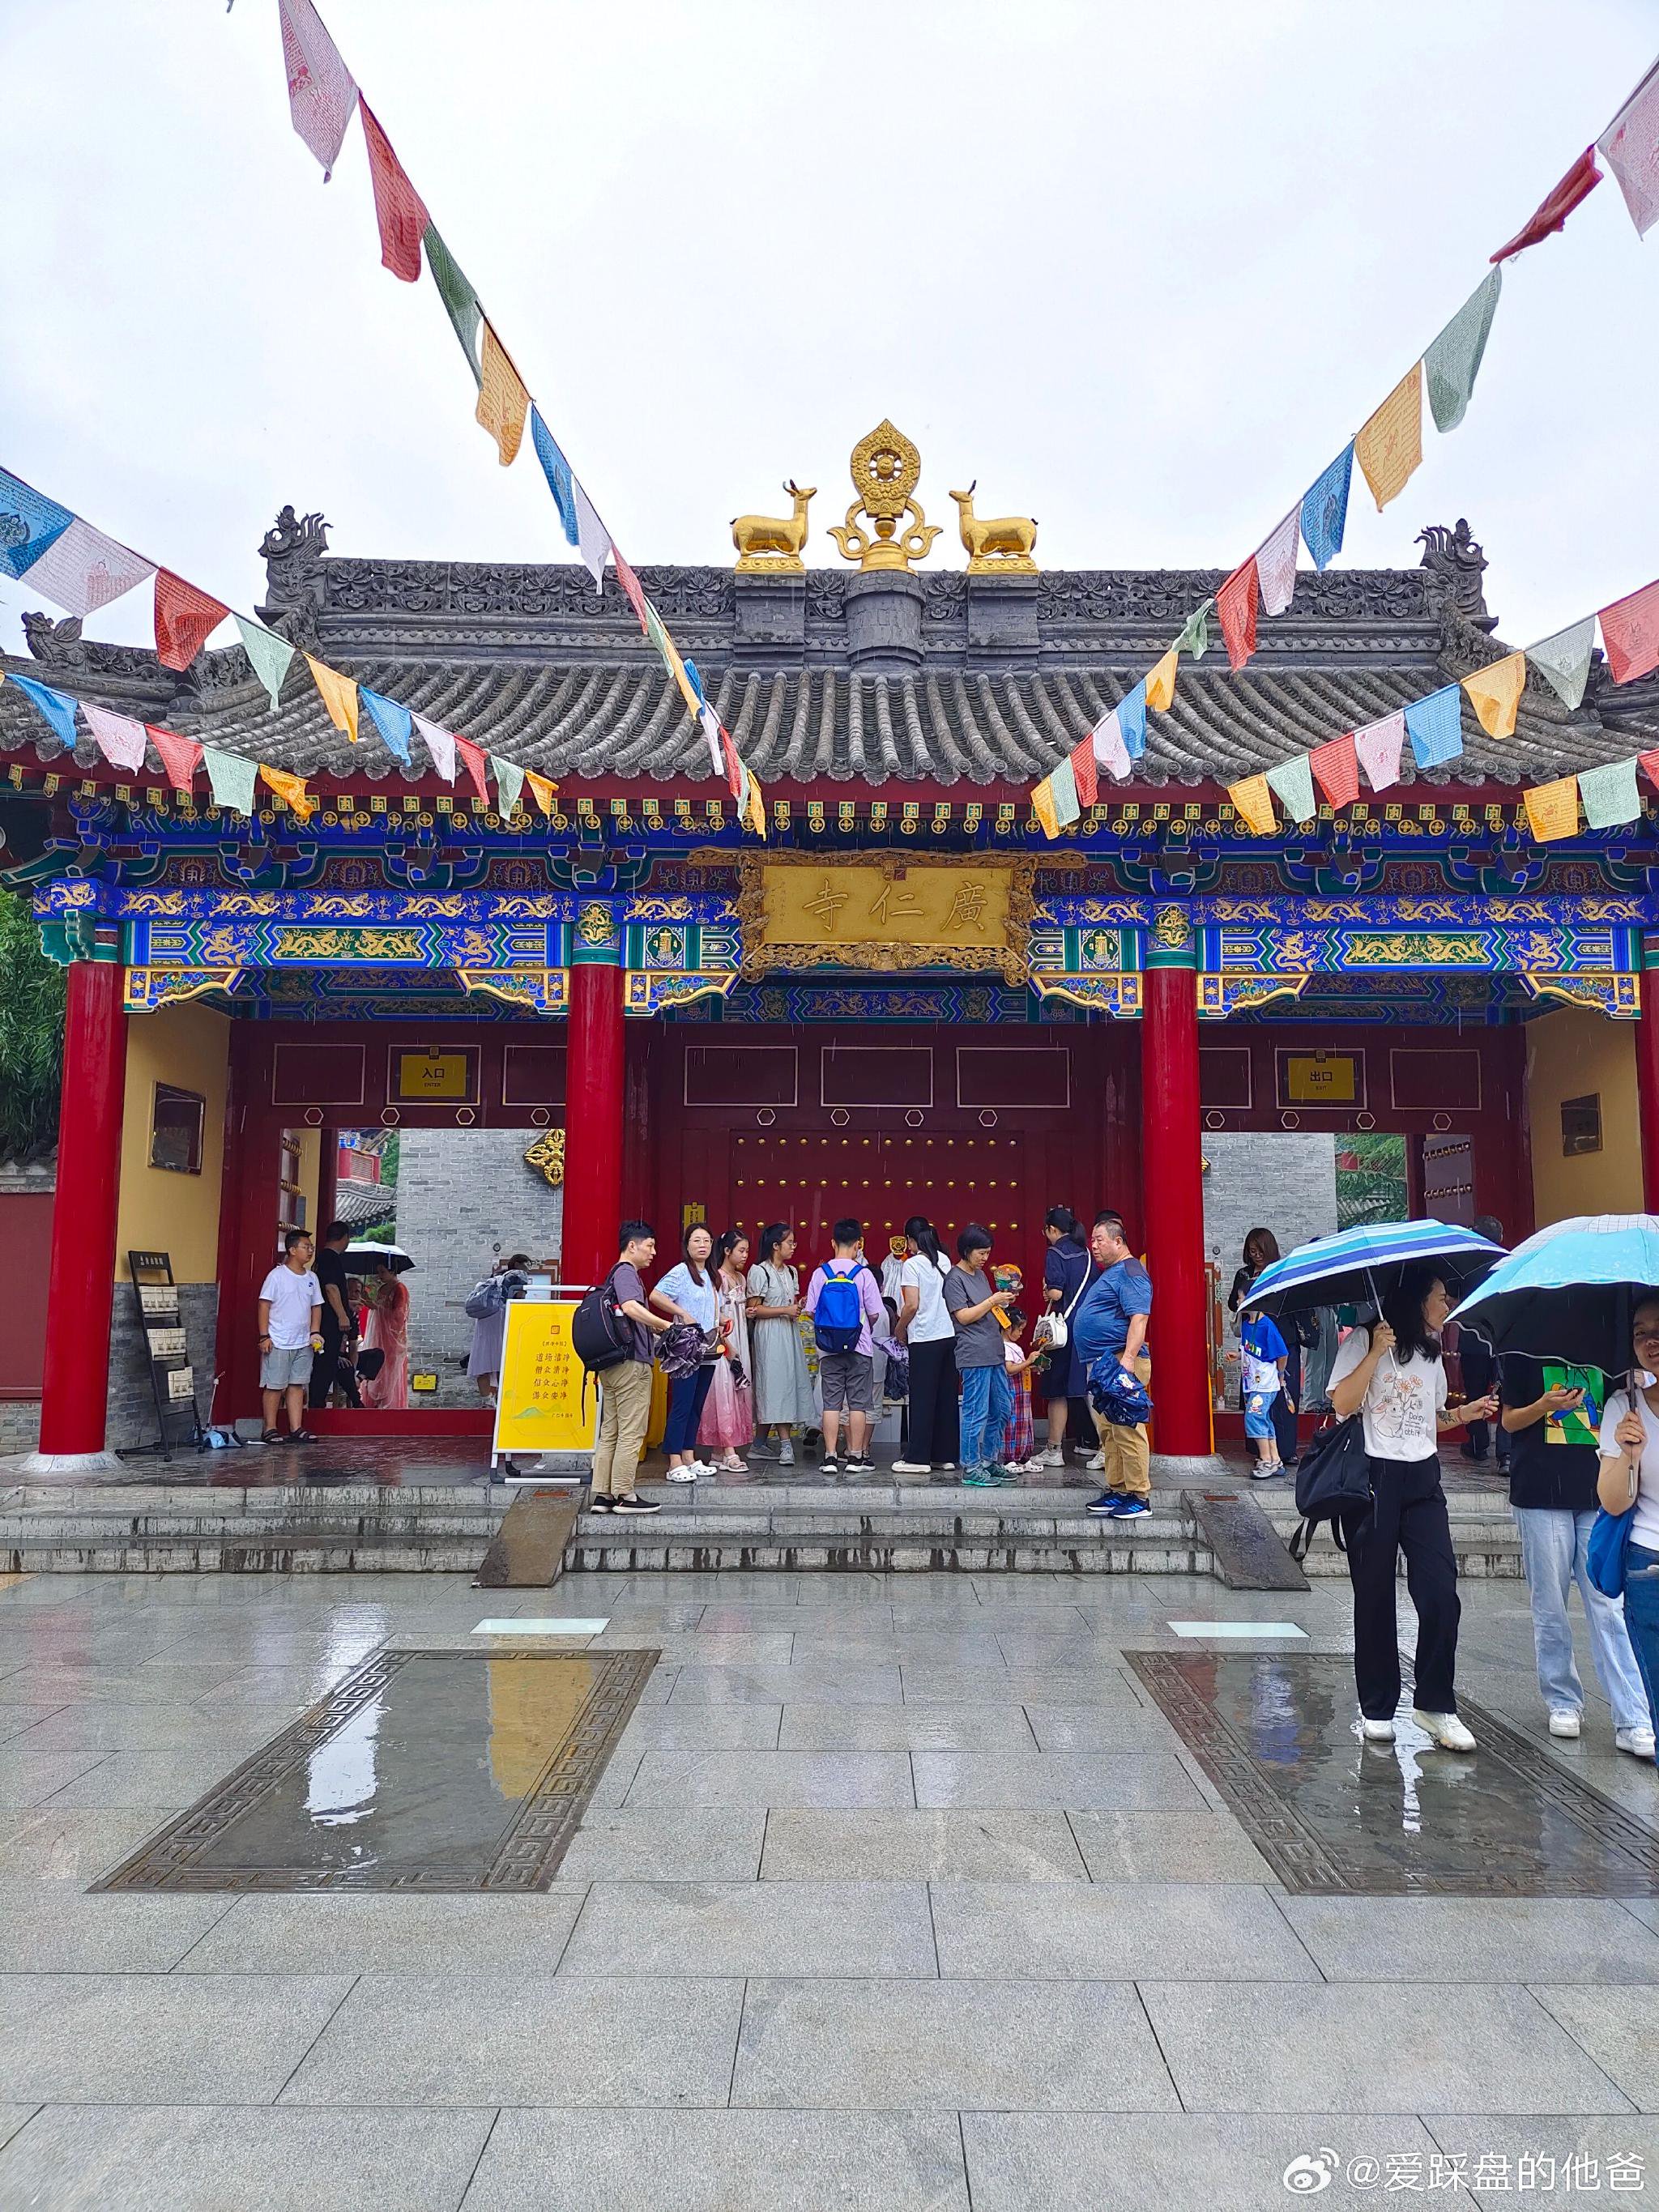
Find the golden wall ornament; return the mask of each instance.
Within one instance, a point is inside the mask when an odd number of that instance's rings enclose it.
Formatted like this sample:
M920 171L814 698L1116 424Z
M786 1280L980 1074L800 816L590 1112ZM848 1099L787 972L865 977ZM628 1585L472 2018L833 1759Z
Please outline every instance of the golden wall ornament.
M562 1128L550 1128L541 1133L522 1155L526 1164L542 1176L550 1187L558 1188L563 1185L565 1170L565 1131Z
M973 512L976 477L965 491L952 490L949 495L958 506L961 544L969 556L968 574L1036 574L1040 573L1032 556L1038 526L1035 518L1014 516L980 519Z
M851 479L858 496L848 509L843 525L830 530L845 559L858 562L864 571L903 569L925 558L941 528L927 523L924 511L913 496L920 477L921 459L918 447L886 419L854 447L850 461ZM897 523L908 513L912 519L911 526L899 534ZM864 529L858 519L861 514L872 529Z
M782 486L794 504L792 517L780 518L752 514L733 518L731 526L733 542L739 556L733 568L736 574L804 573L804 563L800 556L808 534L807 509L817 489L800 489L792 478Z
M1035 910L1035 859L943 855L923 862L896 853L862 853L842 856L795 854L741 857L737 908L742 935L742 975L750 979L775 970L806 971L828 966L884 975L929 968L1000 975L1012 988L1029 982L1031 924Z

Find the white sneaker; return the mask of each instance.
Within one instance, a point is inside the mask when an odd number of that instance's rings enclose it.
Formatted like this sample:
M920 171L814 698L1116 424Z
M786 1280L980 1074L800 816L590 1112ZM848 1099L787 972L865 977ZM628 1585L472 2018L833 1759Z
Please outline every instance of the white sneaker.
M1581 1716L1577 1711L1571 1709L1556 1709L1551 1711L1548 1722L1549 1732L1553 1738L1578 1739L1581 1734Z
M1063 1449L1051 1448L1043 1452L1041 1460L1042 1466L1046 1468L1062 1468L1065 1463Z
M1251 1480L1262 1480L1276 1478L1285 1473L1283 1462L1261 1463L1258 1462L1252 1464L1249 1471Z
M932 1474L932 1463L908 1462L896 1460L892 1465L891 1471L896 1476L921 1476Z
M1378 1742L1393 1742L1395 1734L1394 1722L1389 1719L1375 1719L1362 1716L1362 1732L1365 1741Z
M957 1463L950 1462L938 1463L938 1471L943 1473L956 1472L957 1468Z
M1098 1452L1086 1462L1086 1470L1103 1473L1104 1469L1103 1454Z
M691 1484L698 1480L699 1469L695 1465L677 1467L667 1471L665 1477L666 1481L674 1484Z
M778 1463L782 1466L793 1466L795 1462L795 1454L792 1440L785 1438L778 1453Z
M1435 1714L1413 1708L1413 1719L1442 1748L1462 1753L1473 1752L1476 1747L1476 1741L1472 1734L1456 1714Z
M1650 1763L1654 1762L1656 1754L1656 1738L1654 1730L1646 1727L1616 1729L1614 1741L1616 1748Z

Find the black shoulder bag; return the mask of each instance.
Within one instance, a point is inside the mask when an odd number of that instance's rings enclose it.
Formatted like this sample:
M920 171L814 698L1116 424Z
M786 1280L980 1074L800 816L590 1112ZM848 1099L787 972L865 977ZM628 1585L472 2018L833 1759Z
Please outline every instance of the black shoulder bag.
M1346 1550L1340 1516L1358 1507L1369 1513L1374 1502L1369 1456L1365 1447L1362 1413L1358 1412L1321 1433L1300 1462L1297 1473L1296 1505L1302 1518L1288 1545L1291 1558L1301 1561L1321 1522L1329 1520L1338 1548Z

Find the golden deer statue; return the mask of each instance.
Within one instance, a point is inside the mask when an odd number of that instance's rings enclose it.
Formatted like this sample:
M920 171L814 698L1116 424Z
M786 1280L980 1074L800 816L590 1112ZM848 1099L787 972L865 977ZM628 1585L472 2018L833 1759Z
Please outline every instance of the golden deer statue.
M739 556L734 566L738 573L799 573L805 568L800 555L807 537L807 510L817 488L801 489L791 479L783 487L791 496L794 511L787 519L750 514L734 518L731 525L733 542Z
M1037 574L1033 555L1038 525L1033 517L1006 516L980 520L975 516L973 503L976 478L965 491L952 490L950 495L959 508L961 544L969 556L968 574Z

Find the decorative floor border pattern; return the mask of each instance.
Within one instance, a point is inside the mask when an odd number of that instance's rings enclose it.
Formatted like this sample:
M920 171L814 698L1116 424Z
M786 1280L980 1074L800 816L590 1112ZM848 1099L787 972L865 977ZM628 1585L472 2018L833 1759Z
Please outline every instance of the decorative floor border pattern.
M459 1879L453 1869L391 1864L380 1870L320 1870L313 1867L218 1868L202 1864L203 1855L391 1682L412 1659L436 1659L463 1665L488 1665L491 1652L383 1649L374 1652L311 1709L91 1887L94 1892L281 1893L402 1891L435 1893L526 1893L548 1887L578 1827L588 1802L660 1656L654 1650L575 1654L514 1651L514 1659L551 1668L581 1667L598 1676L577 1717L507 1825L494 1859L478 1879Z

